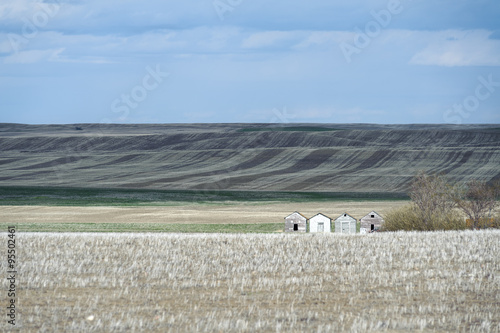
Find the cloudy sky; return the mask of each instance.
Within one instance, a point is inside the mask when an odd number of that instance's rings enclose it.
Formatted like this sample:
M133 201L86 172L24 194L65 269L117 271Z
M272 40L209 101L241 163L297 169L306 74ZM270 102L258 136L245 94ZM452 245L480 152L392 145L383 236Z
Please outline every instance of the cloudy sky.
M234 0L0 0L0 122L35 123L85 123L89 122L130 123L249 122L370 123L500 123L500 1L492 0Z

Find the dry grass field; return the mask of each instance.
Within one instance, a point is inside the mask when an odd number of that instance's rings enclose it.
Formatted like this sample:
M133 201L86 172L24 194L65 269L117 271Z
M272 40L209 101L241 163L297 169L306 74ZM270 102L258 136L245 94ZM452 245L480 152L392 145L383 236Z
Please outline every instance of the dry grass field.
M39 125L0 124L0 186L41 186L185 190L214 191L218 190L340 192L406 192L408 183L418 170L445 174L452 180L462 181L472 179L488 180L500 178L500 130L498 125L422 125L326 124L189 124L158 125L150 124L111 125L107 124Z
M17 238L19 257L18 270L20 275L18 304L20 332L328 332L415 332L500 332L500 231L466 231L461 232L405 233L384 233L365 235L289 235L154 234L18 233ZM2 291L7 288L7 279L1 279ZM1 329L7 329L5 317Z
M287 215L295 211L299 211L307 217L311 217L320 212L334 219L346 212L359 219L374 210L383 215L389 210L406 205L408 201L338 201L332 202L262 203L247 203L181 204L169 206L111 207L72 207L50 206L0 206L0 223L137 223L158 224L165 223L170 224L174 223L197 224L225 224L282 223Z

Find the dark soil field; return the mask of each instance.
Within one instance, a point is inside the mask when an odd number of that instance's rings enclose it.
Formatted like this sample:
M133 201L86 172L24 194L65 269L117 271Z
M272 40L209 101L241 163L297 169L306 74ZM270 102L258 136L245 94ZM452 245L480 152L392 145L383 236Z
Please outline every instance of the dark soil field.
M324 124L157 124L123 125L99 124L44 125L0 124L0 187L23 186L136 189L215 191L354 192L382 192L405 193L411 179L418 170L446 174L451 180L462 181L470 179L492 180L500 178L500 125L418 125Z

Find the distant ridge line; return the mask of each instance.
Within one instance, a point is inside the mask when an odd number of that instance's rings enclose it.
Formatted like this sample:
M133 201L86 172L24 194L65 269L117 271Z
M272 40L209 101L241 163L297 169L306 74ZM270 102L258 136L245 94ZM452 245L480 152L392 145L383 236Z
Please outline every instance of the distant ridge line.
M369 192L405 193L413 176L420 170L444 174L452 181L464 181L475 179L489 181L500 178L500 125L481 124L469 125L416 124L396 125L354 124L96 124L42 125L8 124L0 124L0 186L38 186L215 191Z

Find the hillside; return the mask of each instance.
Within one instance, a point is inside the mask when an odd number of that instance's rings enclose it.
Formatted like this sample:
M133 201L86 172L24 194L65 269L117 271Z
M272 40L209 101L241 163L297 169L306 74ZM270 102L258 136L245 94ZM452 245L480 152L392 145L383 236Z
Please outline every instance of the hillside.
M106 124L40 125L0 124L0 186L45 186L154 189L225 190L363 192L405 192L412 176L419 170L446 174L453 180L460 181L475 178L485 180L500 179L500 125L380 125L358 124L167 124L110 125Z

